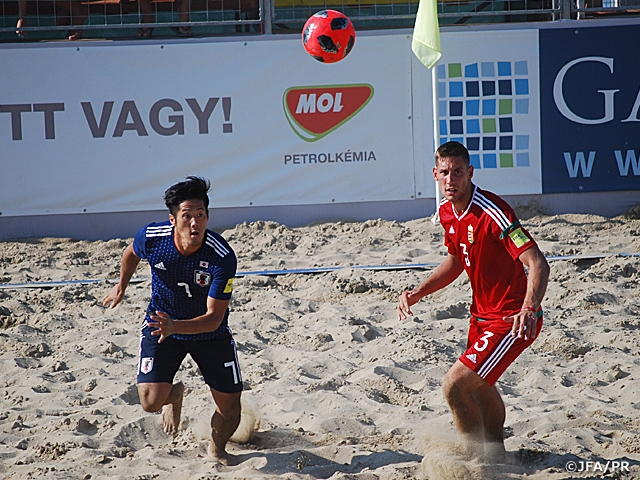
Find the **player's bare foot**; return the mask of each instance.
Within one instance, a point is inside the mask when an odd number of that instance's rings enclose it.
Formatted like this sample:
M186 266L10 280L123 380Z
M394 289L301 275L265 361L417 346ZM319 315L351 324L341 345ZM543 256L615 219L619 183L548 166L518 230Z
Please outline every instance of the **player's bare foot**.
M184 392L184 386L182 382L179 382L173 385L171 393L171 398L170 403L162 407L162 419L164 430L167 434L175 436L177 434L178 428L180 422L182 405Z
M503 442L486 442L484 450L484 459L486 463L491 464L503 464L507 462L507 455Z
M213 441L210 441L208 449L208 455L219 462L223 465L228 466L234 466L240 464L239 459L235 456L230 454L223 449L218 448Z
M484 442L480 440L475 436L461 434L462 442L461 447L465 457L469 460L478 459L483 458L484 454Z

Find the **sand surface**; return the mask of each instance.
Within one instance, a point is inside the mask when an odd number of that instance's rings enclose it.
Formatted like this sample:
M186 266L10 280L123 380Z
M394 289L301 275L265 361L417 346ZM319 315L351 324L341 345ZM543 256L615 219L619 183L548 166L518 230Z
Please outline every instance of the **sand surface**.
M399 323L395 312L397 294L420 283L445 256L442 228L426 218L403 223L378 220L358 223L330 222L292 229L272 222L241 224L221 232L238 254L240 272L332 268L325 272L243 275L235 281L230 320L237 341L245 388L243 430L228 449L242 461L238 466L224 467L207 456L208 422L215 406L194 362L188 357L176 377L186 385L181 425L175 439L163 433L160 416L142 411L135 386L139 327L150 293L149 266L142 262L122 304L112 310L100 306L111 284L103 280L118 277L121 255L130 239L91 242L49 238L0 244L0 477L10 479L347 479L618 478L640 479L640 222L637 210L616 218L582 215L546 216L522 209L518 214L551 262L551 278L545 301L545 327L534 345L515 362L497 384L507 407L506 436L509 464L491 467L463 460L456 446L457 436L440 387L443 375L464 349L471 291L466 276L414 307L415 317ZM377 270L358 267L426 263L424 268ZM81 282L35 286L34 282Z

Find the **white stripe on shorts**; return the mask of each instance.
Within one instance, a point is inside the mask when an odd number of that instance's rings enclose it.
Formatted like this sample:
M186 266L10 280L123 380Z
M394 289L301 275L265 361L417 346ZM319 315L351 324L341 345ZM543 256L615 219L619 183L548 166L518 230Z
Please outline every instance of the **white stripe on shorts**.
M492 353L482 366L477 373L480 377L484 379L488 376L491 371L500 361L515 342L517 339L517 337L513 337L510 333L507 333L498 346Z

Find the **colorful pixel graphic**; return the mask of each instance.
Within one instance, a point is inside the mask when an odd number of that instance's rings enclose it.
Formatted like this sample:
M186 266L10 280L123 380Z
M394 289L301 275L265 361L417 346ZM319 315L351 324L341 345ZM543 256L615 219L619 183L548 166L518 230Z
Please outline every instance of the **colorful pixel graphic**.
M529 115L529 82L527 61L499 61L467 64L453 63L438 65L438 82L440 143L451 141L461 142L468 148L473 168L505 168L530 166L529 135L524 127L518 129L519 121Z

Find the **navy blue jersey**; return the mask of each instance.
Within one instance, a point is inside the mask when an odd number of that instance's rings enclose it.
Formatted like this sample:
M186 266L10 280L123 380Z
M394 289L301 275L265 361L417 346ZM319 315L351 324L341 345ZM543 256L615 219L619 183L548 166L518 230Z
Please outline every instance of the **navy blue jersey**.
M166 313L174 320L191 319L205 314L207 310L207 297L228 301L231 297L233 280L236 272L237 264L235 253L222 236L207 229L204 241L199 251L184 257L177 249L174 243L174 228L169 221L158 223L152 223L140 229L134 238L133 247L136 255L148 261L152 274L152 292L142 333L149 337L150 330L147 324L149 312L161 311ZM228 309L222 323L216 331L197 334L175 334L170 337L180 340L206 340L214 338L227 329Z

